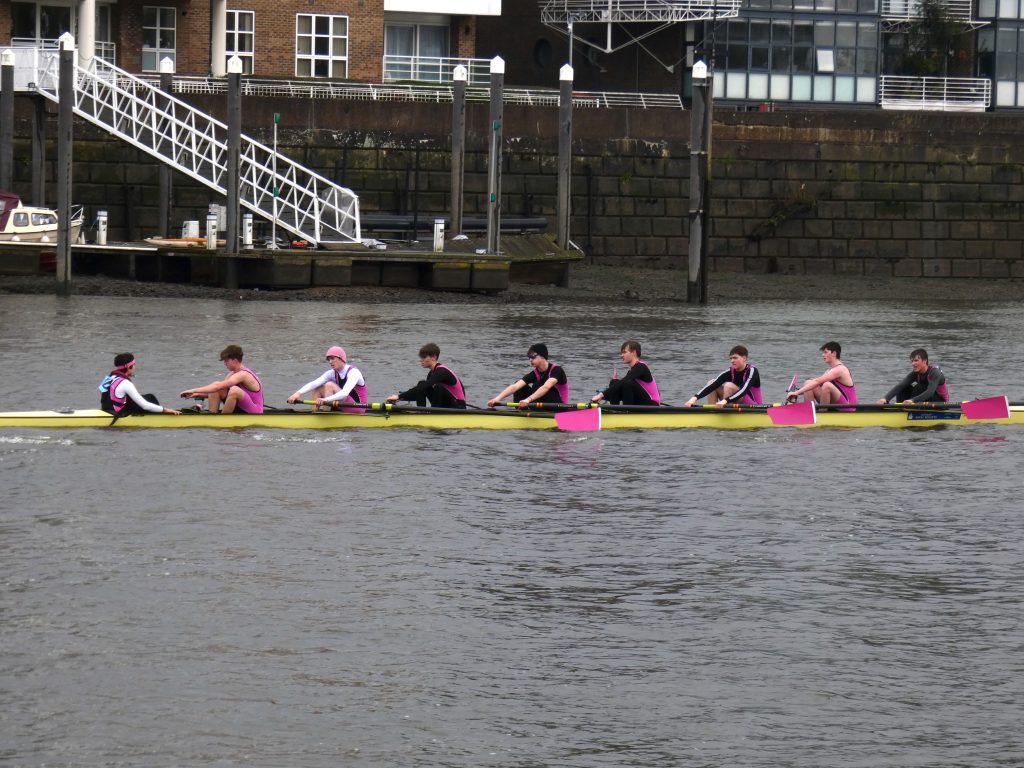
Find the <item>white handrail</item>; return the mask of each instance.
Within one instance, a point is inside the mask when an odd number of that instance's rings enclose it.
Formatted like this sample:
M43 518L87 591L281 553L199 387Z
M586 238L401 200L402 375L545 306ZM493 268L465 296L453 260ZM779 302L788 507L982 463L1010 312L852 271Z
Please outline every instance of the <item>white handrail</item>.
M222 194L226 194L227 125L146 82L95 57L86 67L76 66L75 113ZM243 134L241 139L240 178L240 205L267 219L275 218L274 188L281 190L276 200L276 224L311 243L332 241L358 242L361 238L357 195ZM35 90L55 101L59 98L57 88L58 54L52 50L39 51Z
M991 105L991 81L984 78L952 78L896 76L887 75L879 78L879 104L883 109L933 111L984 111Z

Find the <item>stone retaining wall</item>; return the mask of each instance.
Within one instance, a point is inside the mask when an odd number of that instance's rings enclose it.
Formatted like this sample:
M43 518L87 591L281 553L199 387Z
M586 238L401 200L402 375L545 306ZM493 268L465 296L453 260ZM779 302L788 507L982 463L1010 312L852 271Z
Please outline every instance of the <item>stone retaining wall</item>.
M728 271L917 276L1024 276L1024 142L1019 141L1024 122L1017 116L854 112L717 113L713 136L711 269ZM578 110L574 125L572 238L594 262L673 267L686 265L688 248L689 113L633 110ZM448 211L450 105L287 101L251 98L244 105L246 132L268 143L273 112L284 116L278 143L288 155L358 192L364 211L410 212L417 208L428 218ZM155 231L157 169L142 153L81 124L76 129L74 201L111 210L111 237L144 236ZM557 109L506 107L503 201L505 215L549 216L553 229L556 198ZM485 215L487 106L473 104L467 114L466 215ZM213 195L199 185L175 174L174 221L202 217ZM21 137L16 148L18 192L29 196L28 141ZM221 103L212 99L196 104L216 115ZM21 119L19 134L28 137L28 123Z

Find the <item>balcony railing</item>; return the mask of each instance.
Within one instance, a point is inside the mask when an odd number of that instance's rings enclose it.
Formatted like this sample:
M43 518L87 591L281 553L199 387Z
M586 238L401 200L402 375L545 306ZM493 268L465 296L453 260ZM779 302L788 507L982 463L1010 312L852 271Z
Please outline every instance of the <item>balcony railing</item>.
M881 0L881 18L893 21L906 21L922 18L923 14L920 0ZM942 0L945 10L950 19L966 22L972 21L972 0Z
M452 82L455 67L461 65L468 70L468 85L485 85L489 82L490 72L490 59L481 59L438 57L429 57L387 54L383 60L384 82L415 82L448 83Z
M680 22L709 19L737 17L742 0L539 0L542 22L549 25L564 24L570 21L582 23Z
M47 50L56 50L58 47L58 41L54 39L18 38L12 38L11 43L11 47L30 48L37 48ZM95 52L97 57L110 64L116 64L116 44L112 42L100 41L95 41Z
M991 102L991 81L983 78L954 78L891 76L879 77L879 104L883 109L896 110L979 112L987 110Z

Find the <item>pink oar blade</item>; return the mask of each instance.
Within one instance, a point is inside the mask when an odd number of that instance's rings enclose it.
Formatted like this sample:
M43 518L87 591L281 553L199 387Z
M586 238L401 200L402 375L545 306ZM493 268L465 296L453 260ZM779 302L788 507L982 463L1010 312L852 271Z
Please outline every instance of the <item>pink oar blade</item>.
M964 415L969 419L976 420L999 419L1006 419L1010 418L1009 404L1006 396L992 397L963 402L961 408Z
M812 425L816 423L816 410L813 400L785 405L768 407L767 412L773 425L780 426L791 426Z
M555 420L559 428L564 431L599 431L601 427L601 408L594 407L579 410L555 412Z

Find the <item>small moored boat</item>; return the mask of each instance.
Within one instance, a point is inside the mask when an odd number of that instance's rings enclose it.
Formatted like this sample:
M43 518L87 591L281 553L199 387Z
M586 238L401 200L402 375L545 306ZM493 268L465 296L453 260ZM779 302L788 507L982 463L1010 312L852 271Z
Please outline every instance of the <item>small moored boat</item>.
M58 217L56 212L47 208L24 206L18 196L8 192L0 191L0 242L57 243L58 231ZM79 205L73 210L70 225L70 242L74 244L78 239L84 219L84 209Z

